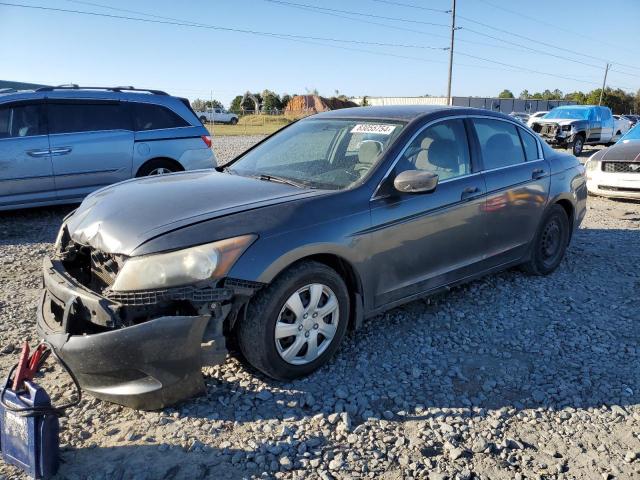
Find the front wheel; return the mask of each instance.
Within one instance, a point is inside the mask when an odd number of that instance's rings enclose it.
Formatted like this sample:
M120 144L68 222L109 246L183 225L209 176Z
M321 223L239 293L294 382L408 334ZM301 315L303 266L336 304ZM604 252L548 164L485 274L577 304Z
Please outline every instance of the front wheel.
M281 275L270 285L256 294L247 307L246 315L240 319L237 328L238 344L243 355L250 364L267 375L278 380L289 380L307 375L326 363L337 350L345 334L349 319L349 298L347 288L343 280L335 271L323 264L315 262L304 262L290 269Z
M529 273L535 275L547 275L551 273L558 267L564 256L569 239L570 228L569 221L567 214L562 206L554 204L545 215L541 223L533 241L531 257L526 263L522 265L524 270Z
M577 157L580 156L583 150L584 146L584 140L582 136L581 135L577 135L574 140L571 144L571 147L573 155Z

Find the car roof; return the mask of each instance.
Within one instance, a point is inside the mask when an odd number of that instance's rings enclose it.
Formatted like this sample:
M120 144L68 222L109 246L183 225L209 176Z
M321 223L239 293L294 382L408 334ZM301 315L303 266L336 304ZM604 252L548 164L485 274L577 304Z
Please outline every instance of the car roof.
M37 100L46 98L57 99L95 99L118 100L126 100L156 103L165 103L174 101L178 98L167 94L155 94L148 91L138 91L98 89L69 88L57 89L26 90L9 90L5 92L0 92L0 102L24 100Z
M347 108L318 113L309 118L314 119L356 119L360 118L365 119L378 119L402 121L409 122L429 115L442 114L478 115L493 116L500 118L512 119L509 116L500 112L495 112L488 110L464 107L437 105L412 105L390 106L371 106Z

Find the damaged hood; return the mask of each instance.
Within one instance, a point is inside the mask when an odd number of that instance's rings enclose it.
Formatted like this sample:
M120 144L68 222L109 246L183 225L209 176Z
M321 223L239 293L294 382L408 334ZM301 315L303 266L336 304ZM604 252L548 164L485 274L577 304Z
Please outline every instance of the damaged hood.
M534 123L537 123L541 125L553 124L561 126L568 125L572 125L578 123L587 123L587 120L571 119L546 119L542 118L535 121Z
M104 188L88 196L66 223L69 236L76 242L108 253L130 255L137 246L160 235L196 223L244 211L319 194L319 191L297 188L292 186L209 170L148 177L127 181Z

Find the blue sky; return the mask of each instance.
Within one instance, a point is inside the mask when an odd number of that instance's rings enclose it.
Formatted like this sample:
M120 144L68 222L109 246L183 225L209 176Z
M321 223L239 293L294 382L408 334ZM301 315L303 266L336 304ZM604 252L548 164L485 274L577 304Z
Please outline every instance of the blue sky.
M227 106L235 94L267 88L280 93L304 93L315 88L323 95L332 96L336 89L345 95L393 96L444 95L446 90L448 51L414 47L448 47L449 28L426 24L450 24L449 14L392 4L400 3L442 10L450 9L451 0L324 0L287 0L291 2L409 20L405 22L346 14L330 15L262 0L198 0L177 2L165 0L85 0L95 5L69 0L6 0L15 3L144 18L144 16L114 9L135 10L157 16L230 28L379 43L409 45L413 48L333 43L326 41L292 41L250 34L11 7L0 4L0 79L55 84L72 82L84 85L128 85L164 89L179 96L208 98L211 92ZM504 30L591 56L588 57L544 45L459 18L453 81L453 95L493 96L506 87L517 94L525 88L531 92L557 88L565 92L597 88L602 81L605 59L614 63L608 84L636 92L640 86L640 53L637 46L640 5L638 0L585 0L573 4L577 9L556 0L519 1L495 0L458 0L457 15ZM529 51L497 40L505 40L595 66L583 65ZM517 69L472 58L468 54L521 68ZM110 5L111 10L94 4ZM568 78L556 78L539 72ZM521 13L516 15L501 8Z

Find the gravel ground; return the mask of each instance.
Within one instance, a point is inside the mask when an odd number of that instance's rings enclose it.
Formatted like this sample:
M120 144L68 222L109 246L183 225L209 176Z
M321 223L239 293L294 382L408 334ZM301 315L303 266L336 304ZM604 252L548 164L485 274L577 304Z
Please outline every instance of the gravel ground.
M308 378L286 384L271 381L231 357L224 365L205 369L207 395L160 412L139 412L86 397L62 422L62 466L58 478L81 479L319 478L540 479L627 479L640 477L640 331L637 296L640 285L640 203L589 198L589 212L559 269L551 277L533 278L514 270L487 277L428 301L417 301L368 321L361 331L348 337L334 361ZM16 361L19 344L24 338L36 343L34 324L42 256L51 252L58 225L69 207L0 213L0 371L5 372ZM222 162L250 145L256 138L214 138L216 151ZM70 394L70 381L51 367L42 380L58 403ZM0 478L22 478L18 471L0 462Z

